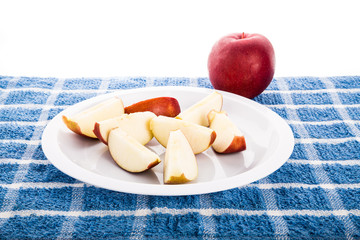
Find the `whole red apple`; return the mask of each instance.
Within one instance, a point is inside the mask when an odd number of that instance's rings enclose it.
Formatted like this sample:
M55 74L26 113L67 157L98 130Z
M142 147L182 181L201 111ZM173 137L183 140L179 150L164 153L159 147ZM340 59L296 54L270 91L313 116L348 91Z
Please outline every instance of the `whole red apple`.
M208 57L208 66L209 76L212 86L216 89L230 92L249 98L254 98L264 91L272 81L275 69L275 56L273 46L267 38L260 34L238 33L234 33L223 37L215 43Z

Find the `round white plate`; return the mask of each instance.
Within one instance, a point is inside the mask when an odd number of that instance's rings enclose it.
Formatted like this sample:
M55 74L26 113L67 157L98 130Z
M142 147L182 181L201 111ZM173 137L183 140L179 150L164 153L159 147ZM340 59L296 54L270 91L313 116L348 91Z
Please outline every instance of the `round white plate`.
M43 132L42 141L42 147L45 154L51 163L62 172L81 181L103 188L122 192L152 195L187 195L200 194L221 191L245 185L260 179L274 172L286 162L293 150L294 142L293 134L287 123L278 115L264 106L246 98L226 92L219 91L223 96L223 110L227 111L229 116L233 121L243 132L247 143L247 148L244 152L229 154L217 154L210 148L204 152L197 155L199 173L197 179L185 184L169 185L163 183L162 162L152 169L142 173L130 173L118 167L111 157L106 146L99 141L80 136L70 131L62 121L62 115L71 115L113 96L121 96L125 106L145 99L162 96L169 96L174 97L179 101L182 111L211 93L212 89L188 87L153 87L130 90L121 90L92 98L69 107L51 120ZM153 138L146 146L158 154L163 161L165 149Z

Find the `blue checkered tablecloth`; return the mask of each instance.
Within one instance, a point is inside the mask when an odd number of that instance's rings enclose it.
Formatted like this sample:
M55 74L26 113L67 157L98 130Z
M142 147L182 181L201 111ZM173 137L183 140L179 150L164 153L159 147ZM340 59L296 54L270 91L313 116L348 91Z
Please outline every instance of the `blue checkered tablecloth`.
M360 76L318 78L314 77L287 77L274 79L266 91L253 100L266 106L284 118L293 130L295 141L294 151L287 162L277 171L265 178L242 187L214 193L188 196L153 196L122 193L103 189L81 182L62 173L47 160L41 148L41 135L48 122L60 112L69 106L98 95L122 89L141 88L160 86L192 86L212 89L208 78L129 78L81 78L70 79L0 76L0 239L144 239L297 239L360 239Z

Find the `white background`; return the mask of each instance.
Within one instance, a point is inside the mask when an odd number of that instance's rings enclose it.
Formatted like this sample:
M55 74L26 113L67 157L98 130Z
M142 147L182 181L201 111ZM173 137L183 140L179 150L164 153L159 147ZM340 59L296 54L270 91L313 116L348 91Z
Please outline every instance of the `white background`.
M307 0L295 1L261 1L257 0L247 1L210 1L184 0L180 1L138 0L124 1L62 0L58 1L44 0L0 0L0 75L55 77L102 77L125 76L164 76L207 77L207 58L213 44L221 37L229 33L238 32L259 33L265 35L273 44L276 56L276 67L275 76L315 76L360 75L360 9L356 1Z

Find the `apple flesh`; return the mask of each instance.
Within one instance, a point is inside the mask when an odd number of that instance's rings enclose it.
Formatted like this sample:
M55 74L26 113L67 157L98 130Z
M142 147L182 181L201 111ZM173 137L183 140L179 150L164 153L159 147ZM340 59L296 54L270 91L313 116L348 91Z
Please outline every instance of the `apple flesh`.
M157 116L161 115L170 117L174 117L178 115L181 111L180 106L176 98L170 97L156 97L158 98L153 98L138 102L126 107L125 108L125 113L130 113L139 112L150 111L157 115Z
M181 130L190 144L194 154L200 153L208 149L214 141L216 137L215 131L206 127L187 121L163 116L159 116L152 119L150 123L150 128L153 132L154 136L160 144L166 148L168 143L169 136L171 131Z
M220 111L222 107L223 103L223 98L222 96L219 92L215 91L214 92L197 102L179 114L176 118L192 122L206 127L209 126L209 123L207 115L212 110Z
M212 146L215 151L219 153L231 153L238 152L242 151L246 149L246 143L245 138L243 134L234 123L230 119L225 111L218 112L216 111L211 111L208 116L210 124L210 128L216 132L216 138Z
M251 99L262 93L272 81L275 70L275 55L273 47L269 40L261 34L237 33L235 34L231 34L223 37L215 43L208 57L208 65L209 77L212 85L215 89L222 90L234 93Z
M108 137L111 130L118 127L125 131L129 135L133 137L140 143L143 145L147 144L153 137L152 131L150 129L150 120L157 116L152 112L137 112L129 114L124 114L118 117L113 118L98 122L95 123L93 132L97 137L100 141L107 145L108 143Z
M155 166L161 162L159 156L141 144L134 138L121 129L117 128L110 131L108 142L109 151L112 157L117 164L123 169L127 171L136 173L145 171Z
M92 138L97 138L93 131L95 123L101 121L111 118L115 117L120 116L124 113L124 106L121 98L117 97L113 97L85 110L78 113L72 116L62 116L63 121L68 128L74 132L80 135L86 136Z
M180 130L170 132L166 150L164 163L163 170L163 178L165 184L179 184L188 182L193 180L197 178L198 172L198 167L197 163L196 158L189 143L184 135Z

